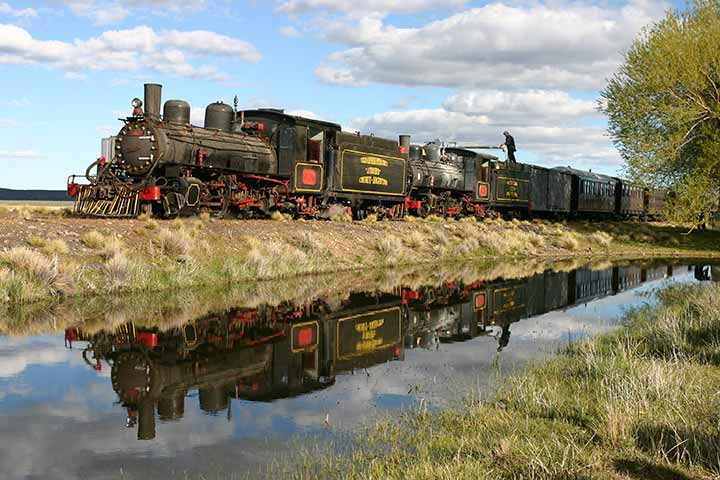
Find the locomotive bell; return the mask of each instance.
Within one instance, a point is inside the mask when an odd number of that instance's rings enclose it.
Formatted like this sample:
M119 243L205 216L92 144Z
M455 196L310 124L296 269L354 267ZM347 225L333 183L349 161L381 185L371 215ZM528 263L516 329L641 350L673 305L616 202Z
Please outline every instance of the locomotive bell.
M190 124L190 118L191 108L189 103L182 100L169 100L165 102L163 109L163 120L169 123L182 125L186 125Z
M204 129L223 131L230 134L234 116L234 111L232 107L222 102L216 102L206 106L205 117Z

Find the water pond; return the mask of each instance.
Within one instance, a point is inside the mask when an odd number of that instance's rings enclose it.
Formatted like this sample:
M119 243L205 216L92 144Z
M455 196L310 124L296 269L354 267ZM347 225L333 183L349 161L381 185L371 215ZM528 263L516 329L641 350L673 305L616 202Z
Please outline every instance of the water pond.
M671 283L716 280L720 271L713 267L674 261L656 261L569 267L496 269L427 276L413 274L392 279L304 279L291 296L277 294L277 285L258 294L204 300L201 295L180 295L168 300L131 303L105 298L97 305L76 305L51 311L16 312L4 324L0 338L0 477L7 479L36 478L198 478L262 476L269 464L292 454L304 442L322 442L348 432L377 416L411 408L443 408L473 392L487 393L516 368L553 353L575 339L615 328L624 310L653 300L648 293Z

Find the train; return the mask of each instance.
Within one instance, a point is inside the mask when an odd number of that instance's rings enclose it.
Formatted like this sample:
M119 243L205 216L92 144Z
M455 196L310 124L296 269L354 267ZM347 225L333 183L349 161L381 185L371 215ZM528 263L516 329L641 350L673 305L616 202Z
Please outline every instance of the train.
M264 218L276 211L296 217L325 218L348 214L358 221L372 214L382 218L437 215L448 217L473 216L479 218L498 216L529 217L575 217L655 218L661 216L670 194L666 190L646 187L618 178L566 167L551 168L521 163L510 163L483 150L495 147L445 145L438 141L415 145L409 135L399 135L397 140L345 131L336 123L291 115L279 109L237 110L237 96L233 106L217 101L205 107L204 127L192 126L190 119L191 106L183 100L167 100L162 107L162 85L144 84L144 101L134 98L132 114L124 119L118 134L103 140L103 154L88 167L84 175L69 175L66 190L74 200L73 213L91 217L130 218L145 214L168 218L207 212L221 217Z
M230 412L233 399L262 402L305 395L331 388L339 375L365 369L382 363L406 360L406 351L418 348L431 349L484 336L493 336L500 352L509 346L511 325L523 319L582 304L636 287L644 283L688 272L688 267L650 264L643 266L616 266L596 270L585 268L567 272L549 270L521 279L465 282L453 281L418 287L397 287L388 292L353 292L342 298L316 298L303 303L231 308L204 316L182 325L164 329L148 324L127 323L100 331L86 332L80 327L65 330L65 345L72 348L82 343L82 357L96 371L110 366L111 384L122 406L127 409L126 426L137 428L137 439L144 440L155 438L157 420L170 421L183 419L187 397L197 397L200 409L211 416ZM720 280L719 269L696 267L695 278Z

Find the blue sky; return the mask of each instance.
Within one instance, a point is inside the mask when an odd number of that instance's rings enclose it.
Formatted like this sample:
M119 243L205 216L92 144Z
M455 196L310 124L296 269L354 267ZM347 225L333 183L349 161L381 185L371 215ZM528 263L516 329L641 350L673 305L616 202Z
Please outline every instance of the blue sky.
M63 0L0 2L0 188L63 188L68 173L80 173L99 155L100 139L119 130L117 118L130 114L130 99L141 96L144 81L164 84L163 99L180 98L192 103L194 124L202 124L202 108L212 101L239 98L241 107L276 107L340 123L345 127L387 136L410 132L418 142L436 139L461 142L500 143L503 129L515 134L521 160L550 165L571 165L616 174L623 164L605 133L605 119L594 109L599 90L618 65L624 51L641 28L659 17L673 4L654 0L631 0L627 2L506 1L488 2L457 0L249 0L229 2L151 0Z

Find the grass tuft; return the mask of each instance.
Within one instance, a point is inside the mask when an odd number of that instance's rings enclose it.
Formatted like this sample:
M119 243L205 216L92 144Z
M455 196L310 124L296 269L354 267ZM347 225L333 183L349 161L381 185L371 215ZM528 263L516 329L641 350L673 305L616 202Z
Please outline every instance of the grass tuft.
M104 235L96 230L93 230L86 233L81 236L81 242L87 247L93 250L98 250L103 248L108 241L108 238Z
M164 228L159 230L156 237L160 250L166 255L172 258L176 258L182 256L188 256L192 252L194 244L193 238L183 229L170 230Z
M36 236L32 236L26 242L31 246L40 249L44 253L50 255L65 254L69 253L69 248L67 244L64 240L58 238L48 239Z

